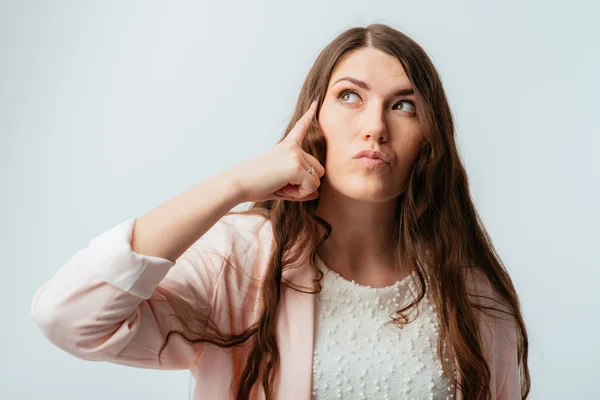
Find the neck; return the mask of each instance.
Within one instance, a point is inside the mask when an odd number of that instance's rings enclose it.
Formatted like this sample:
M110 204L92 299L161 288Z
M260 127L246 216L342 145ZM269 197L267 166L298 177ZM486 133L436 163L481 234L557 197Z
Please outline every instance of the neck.
M332 226L332 233L319 249L319 256L332 269L337 268L339 273L349 275L355 275L376 272L396 271L398 260L394 257L392 241L396 220L397 199L376 203L349 198L338 193L327 193L326 197L321 194L316 213Z

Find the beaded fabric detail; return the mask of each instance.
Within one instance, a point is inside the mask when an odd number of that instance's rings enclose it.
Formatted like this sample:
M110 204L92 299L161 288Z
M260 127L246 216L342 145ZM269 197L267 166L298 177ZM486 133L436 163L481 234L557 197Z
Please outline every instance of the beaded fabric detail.
M313 399L321 400L340 399L454 399L454 385L444 375L437 354L438 326L434 307L425 297L419 305L419 314L415 320L416 310L409 312L409 323L401 329L392 322L385 324L397 309L409 303L415 292L416 272L391 286L380 288L360 285L343 277L327 267L317 255L317 267L325 274L321 281L322 289L315 299L315 334L313 368Z

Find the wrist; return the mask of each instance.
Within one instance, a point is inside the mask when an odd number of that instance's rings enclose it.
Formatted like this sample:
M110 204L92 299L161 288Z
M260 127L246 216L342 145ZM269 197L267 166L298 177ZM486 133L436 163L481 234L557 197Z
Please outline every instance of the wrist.
M240 178L235 169L231 169L222 173L219 177L220 181L224 184L224 189L226 193L226 197L230 200L234 207L242 203L247 202L247 194L248 192L243 184L243 180Z

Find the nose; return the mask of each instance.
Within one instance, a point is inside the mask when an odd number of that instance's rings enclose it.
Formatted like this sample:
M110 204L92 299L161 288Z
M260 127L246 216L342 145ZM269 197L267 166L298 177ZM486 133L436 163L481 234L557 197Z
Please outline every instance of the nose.
M372 139L378 142L384 142L388 140L389 133L387 127L383 107L380 105L372 104L371 107L367 107L362 114L361 118L362 126L362 137L367 140Z

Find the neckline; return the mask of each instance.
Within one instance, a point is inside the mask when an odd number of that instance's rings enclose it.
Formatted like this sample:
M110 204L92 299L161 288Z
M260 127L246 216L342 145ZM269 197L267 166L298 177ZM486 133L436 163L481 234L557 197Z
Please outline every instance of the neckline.
M345 284L361 290L380 292L385 292L394 290L404 286L409 285L410 279L411 278L417 279L417 272L413 271L408 275L402 279L401 279L390 285L382 287L375 287L368 285L363 285L358 283L353 280L349 280L345 278L335 271L329 268L321 258L320 258L317 253L316 258L317 262L325 274L330 274L337 280Z

